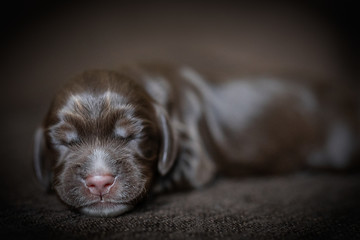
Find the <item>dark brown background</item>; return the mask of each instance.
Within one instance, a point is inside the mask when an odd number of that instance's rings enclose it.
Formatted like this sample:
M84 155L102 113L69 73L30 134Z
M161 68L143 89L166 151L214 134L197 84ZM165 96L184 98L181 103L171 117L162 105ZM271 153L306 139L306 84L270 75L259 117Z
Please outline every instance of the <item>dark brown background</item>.
M307 237L354 238L359 237L360 182L358 175L336 175L330 174L265 177L235 180L222 180L207 189L198 192L182 193L159 197L126 216L109 220L88 218L66 210L54 197L45 195L34 181L31 168L33 132L40 123L56 90L65 80L86 69L95 68L116 68L121 65L139 61L163 61L243 74L255 73L263 75L286 74L297 76L306 76L327 81L334 80L357 88L359 60L357 10L354 3L344 1L332 2L296 1L291 3L268 1L254 1L250 4L226 1L201 3L196 1L179 3L157 2L73 2L10 1L1 8L1 92L0 96L1 128L0 174L1 198L0 229L12 237L51 236L57 238L72 236L78 238L153 238L160 237L181 239L187 238L278 238L282 237L299 238Z

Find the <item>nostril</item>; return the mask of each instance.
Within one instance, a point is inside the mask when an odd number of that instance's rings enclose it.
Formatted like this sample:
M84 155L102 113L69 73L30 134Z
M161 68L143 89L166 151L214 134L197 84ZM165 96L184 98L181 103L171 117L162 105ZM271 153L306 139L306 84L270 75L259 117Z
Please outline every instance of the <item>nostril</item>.
M93 176L88 176L85 180L85 184L92 194L99 195L103 195L109 192L115 181L115 180L114 176L110 175L97 175Z

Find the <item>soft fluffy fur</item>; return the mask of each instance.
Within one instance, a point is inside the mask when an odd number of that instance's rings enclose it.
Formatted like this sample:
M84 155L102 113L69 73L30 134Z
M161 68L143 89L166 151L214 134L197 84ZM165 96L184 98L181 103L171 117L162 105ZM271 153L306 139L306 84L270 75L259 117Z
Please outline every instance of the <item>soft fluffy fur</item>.
M139 66L116 71L88 71L66 84L56 96L42 126L36 133L35 146L35 168L37 176L44 185L54 188L61 200L73 208L94 216L116 216L129 210L149 192L188 187L193 188L202 187L213 179L216 174L239 175L254 173L282 173L310 167L328 167L343 168L348 167L357 150L357 121L349 109L343 109L343 101L332 102L327 93L307 84L273 79L242 79L211 82L192 68L164 66ZM108 193L99 197L90 192L85 183L87 176L110 174L115 177L115 182Z

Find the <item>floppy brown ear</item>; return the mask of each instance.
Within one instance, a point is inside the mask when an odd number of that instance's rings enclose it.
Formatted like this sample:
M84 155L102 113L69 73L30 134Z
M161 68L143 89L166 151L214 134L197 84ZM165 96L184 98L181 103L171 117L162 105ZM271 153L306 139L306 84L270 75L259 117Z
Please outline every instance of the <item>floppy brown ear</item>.
M158 166L158 170L161 175L166 175L170 170L173 165L174 165L177 152L177 140L176 135L172 126L169 120L169 116L168 115L163 108L159 106L155 106L156 111L160 130L161 134L161 143L159 155Z
M46 190L50 190L51 184L51 165L47 155L45 139L44 132L44 128L40 127L36 130L34 138L34 148L33 165L36 177L41 184Z

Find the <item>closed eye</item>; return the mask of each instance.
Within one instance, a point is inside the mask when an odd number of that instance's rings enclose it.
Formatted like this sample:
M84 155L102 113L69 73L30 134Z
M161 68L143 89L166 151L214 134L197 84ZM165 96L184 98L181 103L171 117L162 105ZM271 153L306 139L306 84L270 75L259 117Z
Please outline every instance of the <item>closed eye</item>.
M128 126L119 126L115 127L114 132L115 137L124 140L130 140L139 138L142 134L142 127L140 126L132 126L126 125Z
M77 139L72 139L67 141L63 140L61 140L61 145L68 146L66 147L71 147L79 144L80 142L80 140L76 138Z
M50 128L49 133L53 143L57 145L60 145L68 147L73 146L80 143L80 139L76 130L74 127L68 124L60 124Z
M136 135L134 134L120 134L116 132L113 135L115 139L125 142L128 142L132 140L136 139Z
M125 127L116 127L114 133L116 137L123 139L125 139L131 136L132 135L129 130Z

